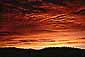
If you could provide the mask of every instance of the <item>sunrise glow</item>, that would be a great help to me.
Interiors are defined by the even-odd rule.
[[[4,0],[0,2],[1,3],[0,7],[1,6],[3,10],[1,11],[0,16],[0,47],[9,47],[24,48],[28,49],[31,48],[36,49],[40,49],[48,47],[65,47],[63,46],[70,47],[76,47],[85,49],[85,5],[80,2],[80,0],[76,0],[71,2],[65,0],[61,0],[59,1],[55,0],[55,3],[54,1],[44,0],[16,0],[18,1],[11,0],[7,1],[9,0]]]

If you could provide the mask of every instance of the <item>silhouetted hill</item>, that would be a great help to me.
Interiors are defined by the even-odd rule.
[[[85,57],[85,49],[72,48],[66,47],[59,47],[53,48],[55,47],[51,48],[52,47],[48,48],[47,48],[39,50],[28,49],[24,49],[12,48],[0,48],[0,57]]]

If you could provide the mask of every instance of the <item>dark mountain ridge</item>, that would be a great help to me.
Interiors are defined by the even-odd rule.
[[[52,47],[48,48],[42,49],[41,50],[27,49],[11,48],[0,48],[0,57],[70,57],[68,56],[75,57],[85,57],[85,49],[72,48],[68,47],[59,47],[53,48],[55,47],[51,48]]]

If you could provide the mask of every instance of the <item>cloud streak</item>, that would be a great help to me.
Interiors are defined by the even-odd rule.
[[[39,43],[44,43],[45,42],[49,43],[49,44],[45,44],[47,45],[49,46],[51,41],[52,42],[56,42],[57,43],[53,45],[57,46],[55,45],[59,43],[64,44],[74,44],[72,43],[79,44],[84,44],[85,42],[85,41],[83,41],[85,37],[84,35],[85,33],[85,7],[83,2],[81,2],[85,0],[56,0],[55,1],[51,0],[22,0],[23,1],[19,0],[15,1],[16,0],[1,0],[0,3],[1,10],[0,15],[0,19],[1,17],[0,22],[0,47],[5,46],[17,46],[17,48],[21,44],[22,46],[26,44],[30,44],[35,46],[34,43],[35,42],[40,42],[38,43],[36,44],[40,45]],[[43,44],[41,44],[43,45],[45,45]]]

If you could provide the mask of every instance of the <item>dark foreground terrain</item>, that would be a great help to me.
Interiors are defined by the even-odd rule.
[[[12,48],[0,48],[0,57],[85,57],[85,50],[83,49],[72,48],[64,47],[57,47],[55,48],[47,48],[39,50],[28,49],[24,49]]]

